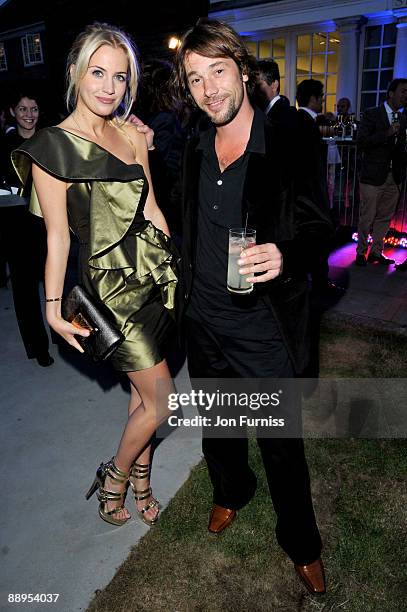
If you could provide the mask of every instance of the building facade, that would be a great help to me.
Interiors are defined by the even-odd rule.
[[[45,25],[43,21],[35,21],[25,25],[0,31],[0,83],[19,82],[29,80],[39,82],[47,78],[47,40],[45,30]]]
[[[66,56],[75,37],[86,25],[98,21],[105,22],[122,27],[134,37],[144,62],[152,58],[171,59],[174,52],[168,49],[168,38],[172,35],[178,35],[192,24],[200,17],[208,14],[209,0],[175,0],[171,3],[143,3],[126,0],[88,0],[36,0],[32,2],[17,0],[0,0],[0,97],[7,97],[7,91],[22,82],[34,82],[40,86],[49,98],[58,98],[61,104],[63,97]]]
[[[294,103],[297,84],[308,77],[323,81],[326,95],[324,111],[335,112],[336,100],[344,96],[351,100],[352,110],[359,116],[366,108],[378,105],[385,97],[388,84],[394,77],[407,77],[407,0],[279,0],[272,2],[211,0],[209,16],[228,23],[243,36],[250,51],[259,59],[274,58],[280,66],[282,92]]]

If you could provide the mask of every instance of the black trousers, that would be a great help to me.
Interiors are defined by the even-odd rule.
[[[257,438],[267,478],[270,494],[277,517],[276,534],[278,542],[294,563],[304,565],[313,562],[320,556],[322,544],[313,509],[308,470],[302,438]],[[216,333],[187,316],[186,323],[187,353],[190,378],[289,378],[295,376],[290,360],[282,340],[276,338],[271,341],[264,341],[233,338]],[[257,480],[248,463],[248,440],[244,438],[204,438],[202,446],[214,492],[213,502],[222,506],[238,510],[247,504],[254,495]]]
[[[46,233],[44,222],[27,211],[26,206],[20,206],[0,207],[0,240],[5,258],[8,262],[16,316],[20,332],[28,358],[33,358],[48,351],[49,341],[42,315],[39,285],[43,277],[46,252]]]

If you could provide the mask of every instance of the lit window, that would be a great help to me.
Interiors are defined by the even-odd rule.
[[[280,93],[284,95],[285,73],[285,39],[283,38],[267,39],[256,42],[246,38],[244,41],[248,51],[258,59],[272,59],[278,63],[280,75]]]
[[[297,54],[296,77],[297,86],[302,81],[310,78],[321,81],[323,83],[325,95],[323,112],[335,112],[336,93],[337,81],[338,55],[340,40],[340,36],[338,32],[318,32],[316,33],[297,36]]]
[[[43,63],[43,58],[41,42],[40,33],[34,34],[28,34],[21,38],[23,56],[24,60],[24,65],[27,66]]]
[[[249,53],[256,57],[257,57],[257,43],[248,39],[244,39],[245,45]]]
[[[7,69],[7,63],[6,54],[5,50],[4,43],[0,43],[0,71],[6,71]]]

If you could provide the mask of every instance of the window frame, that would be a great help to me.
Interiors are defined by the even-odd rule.
[[[27,33],[21,37],[21,45],[23,57],[24,66],[27,67],[42,64],[44,63],[43,56],[41,37],[40,32],[36,32],[32,33]],[[30,41],[33,49],[34,49],[34,37],[38,37],[39,39],[39,51],[40,59],[33,59],[30,56]],[[34,55],[37,53],[33,50],[32,53]]]
[[[3,52],[1,56],[0,54],[0,72],[3,72],[8,71],[8,67],[6,51],[4,41],[0,41],[0,48],[2,48]],[[2,66],[2,59],[4,62],[4,66]]]
[[[323,76],[324,93],[323,106],[323,113],[327,113],[327,103],[328,99],[334,98],[336,101],[337,91],[334,92],[328,91],[328,77],[335,76],[338,78],[338,69],[334,72],[328,70],[328,61],[329,55],[336,54],[338,59],[339,53],[339,49],[341,42],[339,37],[337,47],[335,51],[330,50],[330,36],[341,34],[336,30],[332,30],[330,31],[317,31],[299,32],[296,34],[295,47],[295,71],[296,87],[299,80],[299,78],[297,70],[299,57],[308,57],[310,60],[309,64],[310,68],[307,74],[300,75],[302,80],[314,78],[316,74]],[[310,45],[308,53],[298,53],[298,38],[301,36],[310,36]],[[323,36],[325,37],[325,42],[323,52],[314,53],[314,35]],[[316,56],[323,56],[324,60],[324,72],[316,73],[313,69],[313,58]]]
[[[385,26],[393,24],[396,26],[397,21],[386,21],[380,23],[373,21],[365,25],[361,34],[361,39],[364,43],[360,45],[360,54],[359,63],[360,67],[358,95],[358,114],[363,113],[367,108],[371,108],[370,104],[362,109],[362,98],[364,94],[375,94],[375,106],[379,106],[382,102],[382,99],[388,89],[380,89],[380,82],[382,73],[391,70],[393,79],[394,75],[394,61],[392,67],[382,66],[383,49],[393,48],[396,49],[397,43],[397,37],[395,42],[391,44],[383,44],[384,40],[384,32]],[[375,68],[364,68],[364,59],[366,50],[370,50],[372,49],[379,49],[379,65]],[[380,45],[365,46],[367,32],[367,27],[381,27],[380,41]],[[363,81],[364,73],[377,72],[376,89],[363,89]]]
[[[254,55],[258,58],[258,43],[262,40],[267,39],[271,41],[275,39],[285,38],[285,59],[284,93],[289,99],[291,104],[296,105],[297,49],[297,36],[308,35],[312,36],[316,33],[321,33],[328,37],[332,36],[335,32],[339,36],[340,32],[334,24],[325,27],[321,26],[317,28],[314,23],[313,27],[308,25],[304,26],[295,25],[288,28],[277,28],[254,33],[242,35],[244,41],[256,46]],[[324,88],[329,75],[334,75],[338,78],[339,73],[337,68],[337,72],[324,72]],[[329,44],[328,49],[324,54],[327,62],[329,57]],[[339,42],[336,52],[339,60],[339,50],[342,43]],[[329,97],[336,97],[337,92],[335,92]],[[278,64],[280,58],[274,58]],[[324,98],[324,106],[326,109],[326,103]],[[253,52],[250,48],[248,52]]]
[[[284,74],[280,74],[280,94],[283,95],[285,94],[286,81],[287,59],[287,43],[288,37],[281,34],[279,35],[270,35],[268,38],[264,37],[254,40],[249,37],[243,37],[245,44],[248,43],[251,45],[255,45],[255,53],[253,53],[257,60],[268,59],[272,60],[279,64],[279,61],[284,60]],[[279,40],[284,38],[284,56],[280,55],[276,56],[270,54],[268,57],[259,57],[260,51],[260,43],[261,43],[267,40],[269,42],[271,53],[273,50],[273,40]],[[248,46],[250,54],[252,52]]]

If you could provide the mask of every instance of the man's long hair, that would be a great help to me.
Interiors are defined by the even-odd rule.
[[[185,61],[189,53],[193,52],[205,57],[216,58],[231,58],[237,65],[241,73],[250,77],[247,83],[249,94],[253,86],[254,76],[252,69],[253,61],[242,39],[229,25],[215,20],[201,19],[193,28],[186,32],[183,37],[175,58],[174,76],[173,81],[174,92],[185,102],[191,102],[185,65]]]

